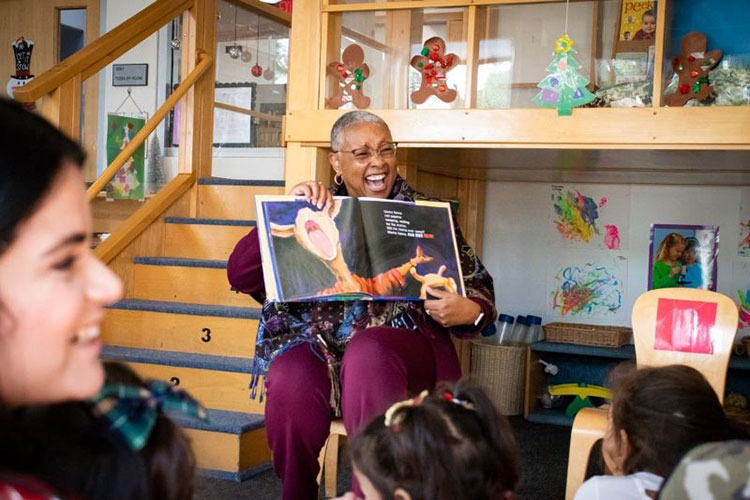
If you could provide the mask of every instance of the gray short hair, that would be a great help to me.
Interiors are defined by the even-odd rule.
[[[335,152],[339,151],[342,146],[343,141],[342,134],[348,127],[362,123],[375,123],[379,124],[389,131],[391,131],[384,120],[378,116],[368,111],[355,110],[346,113],[338,118],[332,127],[330,137],[331,149]]]

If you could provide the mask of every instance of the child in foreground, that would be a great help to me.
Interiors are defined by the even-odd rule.
[[[29,411],[26,421],[30,435],[44,436],[44,443],[40,443],[35,469],[38,475],[66,497],[94,500],[190,500],[193,495],[193,481],[195,461],[187,435],[162,412],[178,411],[200,418],[205,412],[193,399],[167,382],[153,381],[144,382],[127,366],[115,363],[105,363],[106,383],[98,395],[89,403],[66,403],[35,408]]]
[[[608,426],[602,444],[602,456],[613,476],[595,476],[586,481],[576,493],[575,500],[622,499],[654,499],[664,480],[687,452],[700,444],[738,438],[747,439],[748,432],[743,426],[728,419],[713,388],[696,369],[683,365],[636,369],[632,366],[622,365],[613,371],[613,397],[609,412]]]
[[[443,385],[431,394],[425,391],[415,398],[394,404],[385,414],[376,418],[353,439],[350,449],[354,473],[358,480],[366,500],[488,500],[515,499],[514,490],[518,481],[516,446],[510,426],[504,418],[498,414],[488,397],[478,388],[459,382],[451,386]],[[356,498],[351,492],[344,499]]]

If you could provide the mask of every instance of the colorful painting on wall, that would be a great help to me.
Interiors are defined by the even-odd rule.
[[[627,274],[627,261],[624,256],[594,255],[570,255],[562,258],[554,265],[548,285],[549,311],[555,316],[586,318],[616,318],[622,316],[625,291],[625,281]]]
[[[145,169],[145,143],[136,149],[134,153],[117,172],[107,187],[107,198],[122,199],[135,199],[140,200],[144,199]],[[107,127],[107,163],[110,164],[144,126],[146,119],[123,115],[109,114]]]
[[[551,185],[551,244],[579,248],[614,250],[623,250],[627,248],[626,240],[629,228],[630,190],[629,186],[585,185]]]
[[[651,224],[649,264],[648,289],[679,287],[703,289],[716,291],[718,269],[717,264],[719,236],[719,226],[684,225],[672,224]]]
[[[738,329],[750,329],[750,261],[735,261],[733,264],[732,277],[734,293],[731,295],[737,304],[738,308],[739,318]]]
[[[750,256],[750,188],[743,188],[741,191],[741,201],[739,215],[738,255],[743,256]]]

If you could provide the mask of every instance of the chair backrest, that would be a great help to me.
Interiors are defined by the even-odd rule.
[[[693,367],[704,375],[723,402],[727,370],[738,323],[738,312],[736,304],[727,296],[712,291],[684,288],[665,288],[649,291],[639,296],[633,307],[632,318],[637,366],[663,366],[671,364],[681,364]]]

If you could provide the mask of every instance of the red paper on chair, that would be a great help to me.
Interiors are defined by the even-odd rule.
[[[713,331],[716,321],[717,303],[710,302],[670,299],[658,299],[655,335],[655,350],[662,350],[708,354],[713,354]]]

